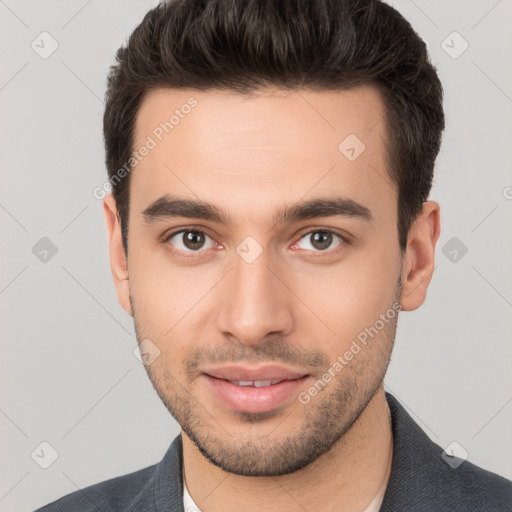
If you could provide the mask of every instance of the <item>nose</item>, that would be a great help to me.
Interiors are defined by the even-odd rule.
[[[283,282],[282,277],[278,279],[279,272],[273,269],[267,253],[264,251],[255,261],[249,263],[238,255],[234,255],[234,267],[223,282],[222,301],[217,317],[218,328],[224,336],[232,337],[247,345],[256,345],[271,334],[285,336],[293,330],[294,320],[292,307],[293,295]]]

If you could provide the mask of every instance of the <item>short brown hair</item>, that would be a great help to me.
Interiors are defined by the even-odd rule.
[[[107,168],[121,223],[124,247],[127,252],[130,172],[123,180],[112,181],[116,174],[129,160],[133,149],[135,117],[145,95],[154,88],[188,88],[198,90],[223,89],[241,93],[248,93],[270,86],[286,89],[345,90],[361,85],[374,85],[381,91],[386,111],[385,125],[388,143],[387,158],[388,171],[398,190],[398,228],[400,248],[405,249],[410,227],[429,195],[445,122],[442,101],[444,92],[436,71],[430,61],[425,43],[402,16],[393,8],[379,0],[167,0],[150,10],[116,54],[116,65],[110,68],[104,118],[104,135]]]

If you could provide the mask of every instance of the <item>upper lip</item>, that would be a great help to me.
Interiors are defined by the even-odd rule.
[[[219,367],[203,370],[203,373],[219,379],[234,381],[256,381],[279,380],[291,380],[303,377],[308,374],[303,372],[292,370],[282,366],[274,365],[267,365],[254,368],[236,365]]]

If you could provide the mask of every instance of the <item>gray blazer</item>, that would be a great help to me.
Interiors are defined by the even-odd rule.
[[[512,511],[512,482],[500,476],[482,469],[467,461],[455,468],[441,457],[442,449],[429,438],[393,396],[386,392],[386,398],[390,407],[394,437],[394,456],[390,478],[380,512],[495,512]],[[173,441],[161,462],[152,466],[78,490],[39,509],[35,512],[184,512],[182,497],[182,449],[180,434]]]

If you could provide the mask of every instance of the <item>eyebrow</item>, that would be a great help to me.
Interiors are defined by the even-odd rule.
[[[282,207],[273,217],[274,224],[289,224],[299,221],[324,217],[342,216],[352,218],[356,218],[370,223],[374,218],[370,210],[365,206],[349,198],[337,197],[327,197],[309,200]],[[226,225],[231,222],[231,217],[225,210],[207,202],[200,200],[183,199],[166,194],[152,203],[142,212],[145,222],[150,224],[166,218],[183,217],[199,219],[221,223]]]

